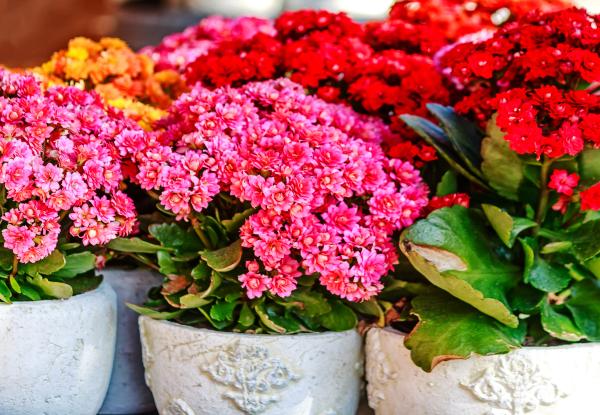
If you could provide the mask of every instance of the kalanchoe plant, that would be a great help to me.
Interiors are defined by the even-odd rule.
[[[581,341],[600,341],[600,167],[599,130],[593,127],[600,113],[600,98],[592,88],[580,89],[585,82],[600,78],[595,62],[599,62],[600,30],[597,19],[575,10],[559,14],[545,15],[500,31],[484,45],[503,45],[507,51],[514,47],[510,42],[555,42],[548,34],[555,30],[573,34],[572,27],[578,27],[577,47],[569,46],[558,47],[560,64],[544,66],[537,71],[513,72],[490,98],[492,115],[483,133],[474,121],[459,116],[451,107],[430,104],[429,109],[440,122],[441,127],[420,117],[404,116],[404,120],[437,149],[452,169],[443,178],[437,189],[442,193],[454,193],[463,186],[471,197],[471,208],[452,206],[433,211],[428,217],[409,228],[401,236],[401,248],[412,264],[434,287],[415,297],[399,319],[419,321],[405,341],[416,363],[427,371],[443,360],[478,354],[502,353],[523,345],[548,345]],[[506,57],[518,66],[521,52]],[[546,22],[543,28],[535,30],[537,22]],[[531,58],[526,61],[533,65],[541,60]],[[508,72],[499,75],[506,79]]]
[[[154,63],[148,56],[132,51],[123,40],[115,38],[103,38],[97,42],[78,36],[70,41],[67,49],[54,53],[50,60],[34,70],[45,78],[49,85],[72,85],[87,90],[95,90],[110,105],[123,110],[125,114],[147,128],[155,121],[163,116],[171,101],[184,91],[185,85],[179,74],[173,70],[156,70]]]
[[[140,130],[136,124],[105,108],[98,95],[70,87],[58,87],[42,90],[40,82],[30,75],[15,74],[0,69],[0,209],[2,214],[0,222],[2,246],[0,250],[0,301],[33,300],[44,298],[65,298],[94,286],[100,279],[92,277],[96,259],[89,246],[104,244],[118,236],[127,236],[135,226],[136,215],[132,200],[118,189],[122,178],[120,156],[113,142],[118,135]]]
[[[124,136],[116,142],[123,152],[136,160],[139,170],[136,180],[159,200],[159,210],[170,216],[165,222],[150,225],[146,239],[120,239],[110,242],[109,249],[130,253],[165,275],[163,286],[152,292],[146,308],[133,308],[152,317],[230,330],[287,333],[305,331],[350,329],[356,324],[355,310],[377,314],[373,298],[382,288],[381,278],[398,262],[392,235],[415,220],[427,203],[427,191],[416,169],[410,163],[386,158],[377,141],[388,132],[388,127],[379,120],[358,114],[343,105],[329,104],[305,93],[301,86],[285,79],[246,84],[239,88],[224,87],[210,90],[199,85],[176,101],[168,116],[158,124],[161,128],[155,136]]]

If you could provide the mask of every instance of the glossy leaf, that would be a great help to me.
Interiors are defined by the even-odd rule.
[[[483,173],[491,187],[497,191],[502,196],[511,200],[519,200],[519,191],[525,179],[524,174],[525,165],[523,161],[510,147],[509,143],[503,138],[504,134],[497,127],[493,118],[488,125],[487,133],[487,137],[483,139],[481,149],[482,161],[481,168]]]
[[[243,303],[238,320],[238,324],[243,327],[250,327],[254,324],[255,320],[255,315],[250,308],[247,303]]]
[[[139,238],[135,237],[136,238],[117,238],[109,242],[107,245],[108,248],[116,251],[132,253],[155,253],[161,250],[172,251],[173,249],[150,243]]]
[[[401,249],[414,266],[418,270],[435,285],[486,314],[511,327],[518,327],[518,319],[512,312],[508,305],[507,296],[508,291],[517,285],[521,276],[520,269],[496,253],[501,242],[485,226],[485,219],[475,209],[466,209],[460,205],[434,211],[425,219],[419,221],[401,234]]]
[[[176,318],[182,314],[185,310],[180,310],[165,312],[157,311],[146,307],[140,306],[133,304],[127,303],[126,305],[131,309],[139,314],[158,320],[170,320]]]
[[[587,148],[578,156],[579,168],[579,172],[581,180],[581,185],[586,186],[590,186],[596,183],[600,182],[600,149]]]
[[[177,274],[177,267],[171,256],[168,252],[160,250],[156,253],[157,257],[157,261],[159,266],[159,272],[164,275]]]
[[[552,336],[565,341],[575,342],[584,339],[585,335],[578,329],[569,317],[554,310],[552,306],[546,301],[542,304],[541,316],[541,320],[544,330]]]
[[[353,310],[338,300],[331,300],[331,311],[321,317],[321,324],[326,328],[332,331],[343,331],[355,328],[358,322],[357,317]]]
[[[210,315],[213,320],[218,321],[233,321],[233,314],[236,307],[241,303],[235,302],[220,301],[211,306],[210,311]]]
[[[302,313],[309,317],[314,317],[325,314],[331,311],[331,307],[325,298],[321,293],[305,289],[296,289],[290,296],[285,299],[285,303],[290,303]]]
[[[163,223],[161,224],[154,224],[149,227],[149,233],[153,236],[165,247],[174,249],[177,254],[179,255],[191,252],[199,252],[203,247],[200,241],[192,228],[185,230],[175,223]]]
[[[441,179],[436,188],[436,196],[443,196],[457,192],[457,181],[456,174],[451,170],[447,170],[444,174]]]
[[[525,218],[513,217],[503,210],[494,205],[482,204],[482,208],[488,220],[504,244],[510,248],[512,248],[517,237],[522,231],[535,227],[537,224],[536,222]]]
[[[427,105],[428,110],[440,121],[444,130],[452,145],[464,164],[475,175],[481,177],[481,173],[479,169],[481,162],[480,148],[483,136],[475,125],[470,121],[458,115],[452,107],[448,107],[438,104],[432,103]]]
[[[584,280],[574,284],[571,289],[571,296],[566,303],[567,307],[572,314],[577,327],[581,330],[590,341],[600,341],[600,280]]]
[[[60,251],[56,249],[50,255],[35,263],[29,263],[20,265],[20,270],[26,274],[32,276],[36,276],[37,274],[48,275],[52,274],[63,268],[65,266],[66,262],[64,255]]]
[[[37,286],[46,295],[50,297],[62,299],[66,298],[70,298],[73,294],[73,290],[71,286],[65,283],[53,281],[43,278],[38,274],[32,278],[28,278],[28,282],[33,285]]]
[[[227,231],[227,232],[232,233],[236,232],[244,223],[246,219],[256,212],[255,208],[250,208],[238,213],[237,213],[230,219],[223,220],[221,223]]]
[[[469,358],[472,354],[487,355],[505,353],[521,346],[525,339],[525,325],[512,328],[506,326],[466,304],[442,292],[438,292],[417,297],[412,302],[413,309],[412,313],[419,318],[419,322],[412,332],[405,338],[405,346],[411,350],[411,356],[414,362],[425,371],[429,372],[438,364],[446,360]]]
[[[573,252],[581,262],[586,261],[600,254],[600,220],[593,220],[584,223],[578,228],[572,231],[569,235],[570,240],[573,244]]]
[[[220,272],[226,272],[231,271],[237,267],[241,260],[242,254],[241,240],[237,239],[235,242],[228,246],[214,251],[202,251],[201,254],[202,259],[214,270]]]
[[[51,274],[55,277],[66,278],[72,278],[85,273],[94,269],[95,267],[96,256],[92,253],[88,251],[78,253],[65,256],[65,266]]]

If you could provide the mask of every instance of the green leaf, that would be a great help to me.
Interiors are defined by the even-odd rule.
[[[125,305],[139,314],[158,320],[170,320],[176,318],[182,314],[185,310],[179,310],[166,312],[162,312],[154,310],[153,309],[128,303]]]
[[[70,279],[68,283],[73,290],[73,295],[77,295],[83,293],[88,292],[97,288],[100,284],[104,278],[94,275],[85,274],[85,275],[78,276]]]
[[[350,308],[338,300],[333,300],[331,303],[331,311],[321,317],[321,323],[326,329],[333,331],[343,331],[352,329],[356,327],[358,321],[355,312]]]
[[[424,118],[411,115],[403,115],[399,117],[430,145],[434,147],[439,155],[449,164],[452,169],[474,183],[484,188],[489,188],[485,182],[484,182],[475,175],[459,161],[459,156],[452,150],[448,148],[449,139],[441,128]]]
[[[66,262],[64,255],[60,251],[56,249],[50,255],[35,263],[22,264],[20,270],[26,274],[32,276],[36,276],[37,274],[48,275],[52,274],[63,268],[65,266]]]
[[[481,149],[482,161],[481,168],[483,173],[491,187],[497,191],[502,196],[511,200],[519,200],[519,191],[524,181],[524,172],[525,166],[524,162],[517,153],[510,149],[510,145],[503,137],[504,135],[496,125],[494,116],[488,125],[487,137],[483,139]]]
[[[208,265],[204,262],[200,261],[198,265],[192,269],[191,274],[192,277],[196,280],[202,280],[209,277],[211,275],[212,271]]]
[[[512,248],[517,237],[524,230],[537,226],[536,222],[525,218],[513,217],[503,210],[493,205],[487,204],[482,204],[482,208],[488,220],[504,244],[510,248]]]
[[[441,179],[436,188],[436,196],[443,196],[457,192],[457,181],[456,174],[451,170],[447,170],[444,174]]]
[[[2,280],[0,280],[0,301],[7,303],[11,303],[10,299],[12,295],[12,293],[6,283]]]
[[[201,254],[202,259],[214,270],[220,272],[227,272],[233,270],[241,262],[242,253],[241,240],[237,239],[235,242],[228,246],[214,251],[202,251]]]
[[[191,308],[198,308],[210,303],[213,300],[207,300],[207,298],[214,293],[221,284],[222,279],[219,273],[212,271],[210,283],[206,290],[202,292],[197,293],[193,294],[187,294],[182,296],[179,300],[181,307],[186,309]]]
[[[524,280],[539,290],[550,293],[555,293],[564,289],[569,285],[571,278],[569,272],[565,267],[548,262],[538,256],[528,274],[525,275]]]
[[[161,250],[156,253],[157,257],[157,261],[159,266],[159,272],[165,275],[177,274],[177,267],[169,253]]]
[[[21,288],[15,277],[11,275],[9,278],[9,283],[12,290],[19,294],[21,293]]]
[[[600,340],[600,281],[596,280],[584,280],[574,284],[571,288],[571,296],[565,304],[571,313],[578,328],[584,333],[588,340],[596,342]]]
[[[70,298],[73,294],[73,288],[69,285],[65,283],[60,282],[50,281],[46,278],[42,278],[38,273],[32,278],[28,278],[29,283],[40,288],[42,292],[46,295],[50,297],[63,299],[66,298]]]
[[[286,328],[281,325],[277,324],[271,319],[267,313],[263,303],[256,304],[255,310],[260,320],[264,326],[268,329],[277,333],[283,334],[287,332]]]
[[[443,361],[453,359],[464,359],[469,357],[473,354],[486,355],[505,353],[521,346],[525,339],[525,328],[523,324],[514,328],[510,328],[483,314],[466,304],[442,292],[434,293],[417,297],[412,301],[413,308],[412,313],[419,318],[419,322],[405,340],[405,346],[411,350],[411,356],[414,362],[425,371],[429,372],[438,364]]]
[[[5,248],[1,247],[0,248],[0,269],[7,270],[5,271],[9,271],[12,269],[14,256],[13,252]]]
[[[246,219],[256,212],[256,209],[250,208],[238,213],[237,213],[230,219],[226,219],[221,222],[225,229],[230,233],[235,233],[242,226]]]
[[[255,320],[255,316],[251,309],[246,302],[244,302],[240,311],[240,315],[238,319],[238,323],[243,327],[250,327],[254,324]]]
[[[162,223],[149,226],[149,233],[153,236],[165,247],[174,249],[177,254],[180,255],[187,253],[200,251],[203,247],[202,244],[191,227],[185,230],[175,223]]]
[[[384,311],[375,298],[371,298],[370,300],[361,302],[350,302],[348,305],[360,315],[365,316],[373,317],[377,318],[377,324],[382,327],[385,325],[385,316]]]
[[[530,314],[537,313],[542,303],[546,297],[545,293],[529,285],[521,284],[512,290],[509,297],[510,299],[510,304],[513,309],[526,314]]]
[[[109,242],[107,246],[108,248],[116,251],[134,253],[155,253],[161,250],[172,251],[172,249],[163,247],[159,245],[153,244],[136,237],[134,238],[116,238]]]
[[[579,341],[585,338],[585,336],[575,325],[571,319],[567,316],[557,312],[553,308],[547,301],[543,302],[541,314],[541,322],[544,330],[552,336],[561,340],[573,342]]]
[[[285,298],[285,303],[293,303],[295,308],[299,309],[300,313],[304,314],[311,318],[331,312],[331,307],[325,298],[321,293],[305,289],[296,289],[289,297]]]
[[[41,299],[40,293],[37,291],[36,287],[33,286],[26,282],[22,282],[21,287],[22,295],[28,299],[33,301],[37,301]]]
[[[431,103],[427,105],[428,110],[440,121],[456,152],[473,174],[482,177],[479,168],[481,164],[481,158],[480,151],[482,136],[475,124],[457,114],[452,107],[447,107],[439,104]]]
[[[52,276],[62,278],[72,278],[94,269],[95,265],[96,257],[93,253],[88,251],[65,256],[65,265],[59,270],[53,273]]]
[[[233,314],[236,308],[240,303],[236,301],[236,302],[219,301],[213,305],[210,309],[210,315],[213,320],[218,321],[233,321]]]
[[[584,223],[578,228],[570,232],[569,235],[570,240],[573,244],[573,252],[579,260],[583,262],[592,258],[600,254],[600,220],[593,220]]]
[[[403,232],[400,239],[400,247],[415,268],[425,276],[430,282],[486,314],[511,327],[518,327],[518,318],[513,315],[508,305],[507,296],[508,291],[517,285],[521,276],[521,269],[497,254],[501,241],[485,227],[485,221],[478,211],[459,206],[435,210],[425,219],[419,221]]]
[[[578,156],[579,168],[579,172],[581,180],[580,184],[587,187],[592,185],[600,181],[600,149],[587,148]]]

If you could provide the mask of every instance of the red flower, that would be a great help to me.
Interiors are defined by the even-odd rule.
[[[586,210],[592,210],[596,211],[600,210],[600,181],[586,190],[580,193],[581,197],[581,210],[585,211]]]
[[[454,205],[459,205],[468,208],[470,205],[470,198],[468,194],[464,193],[455,193],[451,194],[439,197],[439,196],[432,197],[428,205],[425,209],[426,213],[431,213],[432,211],[446,207],[450,207]]]
[[[559,193],[564,195],[569,196],[573,195],[573,190],[578,184],[580,179],[578,173],[573,173],[569,174],[567,170],[557,169],[553,171],[548,187],[555,190]]]

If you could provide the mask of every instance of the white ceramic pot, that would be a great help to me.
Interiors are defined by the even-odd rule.
[[[600,395],[597,390],[600,383],[600,343],[579,344],[553,347],[526,347],[504,355],[474,356],[465,360],[443,361],[428,374],[412,363],[409,352],[403,345],[404,335],[389,329],[372,329],[367,333],[366,350],[366,372],[369,403],[377,415],[400,415],[404,414],[425,415],[571,415],[597,415],[600,410]]]
[[[147,317],[140,317],[140,324],[146,379],[153,393],[160,415],[219,415],[242,414],[291,415],[355,415],[358,406],[363,363],[362,338],[356,331],[290,335],[248,335],[193,328],[169,322],[153,320]]]
[[[53,300],[18,302],[8,305],[0,305],[0,415],[96,415],[106,394],[112,367],[116,335],[116,295],[110,286],[103,282],[97,289],[65,300]]]
[[[148,291],[152,287],[160,285],[162,281],[162,275],[144,268],[126,269],[109,267],[99,272],[116,292],[118,302],[117,309],[118,319],[115,358],[109,387],[105,400],[99,413],[107,415],[125,414],[130,415],[147,413],[155,409],[154,402],[150,391],[145,384],[138,324],[138,314],[127,307],[125,303],[141,304],[146,300]]]

